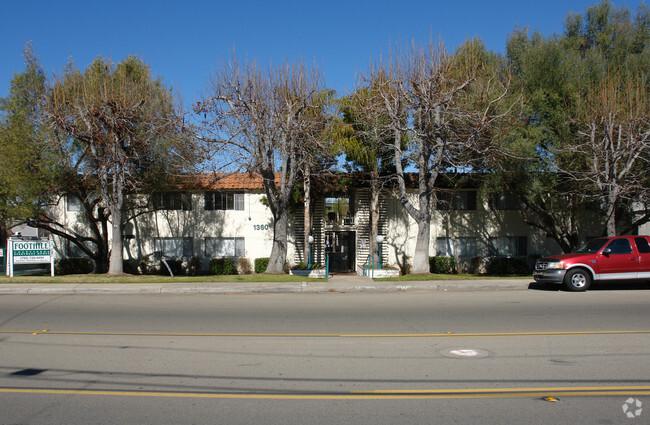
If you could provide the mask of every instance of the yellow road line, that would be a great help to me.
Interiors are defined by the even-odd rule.
[[[353,394],[359,393],[384,394],[410,394],[414,393],[421,394],[471,393],[507,393],[512,392],[516,393],[521,392],[560,392],[613,391],[632,391],[630,390],[650,391],[650,386],[596,386],[594,387],[553,387],[513,388],[507,388],[457,389],[440,389],[422,390],[418,389],[404,390],[385,390],[363,391],[354,391]]]
[[[454,332],[423,334],[334,334],[282,333],[178,333],[156,332],[105,332],[83,331],[55,331],[49,330],[27,331],[4,331],[0,330],[0,334],[29,334],[38,335],[42,334],[55,335],[126,336],[155,336],[164,337],[168,336],[179,337],[273,337],[296,338],[448,338],[471,337],[507,337],[530,336],[567,336],[590,335],[615,335],[650,334],[650,330],[618,331],[559,331],[537,332],[501,332],[479,333],[452,333]]]
[[[467,389],[427,390],[412,390],[356,392],[335,394],[289,394],[203,393],[177,392],[125,391],[89,390],[38,389],[18,388],[0,388],[0,394],[35,394],[58,395],[103,396],[134,397],[185,398],[235,399],[305,400],[374,400],[397,399],[432,399],[511,398],[551,396],[564,397],[591,396],[650,395],[650,386],[623,386],[621,387],[576,387],[564,388],[560,387],[544,388]]]

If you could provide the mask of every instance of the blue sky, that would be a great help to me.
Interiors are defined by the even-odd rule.
[[[116,62],[131,54],[138,55],[150,65],[154,74],[162,77],[167,84],[179,88],[187,103],[193,101],[205,86],[207,77],[220,62],[229,58],[234,46],[238,55],[264,63],[302,58],[307,62],[315,61],[322,66],[327,86],[343,94],[353,89],[357,72],[362,71],[392,42],[408,40],[425,41],[431,38],[442,38],[450,49],[469,38],[477,36],[492,50],[503,52],[507,35],[518,25],[536,28],[546,35],[562,31],[563,20],[569,11],[582,13],[597,0],[531,1],[520,0],[498,1],[382,1],[251,1],[165,1],[118,0],[104,1],[30,0],[18,1],[0,0],[0,97],[6,96],[12,74],[23,69],[22,53],[26,42],[31,41],[44,69],[49,73],[60,72],[70,58],[82,70],[97,56],[109,57]],[[615,6],[625,5],[635,14],[639,1],[614,1]]]

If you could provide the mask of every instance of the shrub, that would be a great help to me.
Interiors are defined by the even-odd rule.
[[[264,257],[260,258],[256,258],[255,261],[255,272],[258,273],[264,273],[266,270],[268,266],[269,261],[270,257]]]
[[[187,267],[187,274],[191,276],[196,276],[200,274],[201,272],[202,267],[201,260],[199,257],[192,257],[189,261]]]
[[[55,263],[55,273],[58,275],[81,274],[90,274],[93,270],[93,264],[91,260],[87,258],[64,258]]]
[[[237,270],[238,274],[243,275],[252,273],[252,267],[249,259],[245,257],[242,257],[238,259],[237,264]]]
[[[480,274],[486,273],[485,267],[486,267],[484,259],[481,257],[473,257],[470,262],[469,270],[468,271],[469,273]]]
[[[291,269],[298,270],[314,270],[322,268],[320,264],[316,263],[312,263],[311,265],[308,264],[303,261],[300,262]]]
[[[434,257],[429,257],[430,272],[438,274],[451,274],[455,273],[456,266],[454,257],[440,256],[436,256]]]
[[[174,276],[183,275],[185,271],[183,267],[183,261],[179,259],[169,259],[165,259]],[[169,271],[166,266],[162,264],[160,270],[162,275],[168,275]]]
[[[228,258],[214,258],[210,260],[209,269],[211,274],[216,275],[231,275],[235,274],[235,266],[233,260]]]
[[[487,274],[498,275],[526,275],[530,273],[527,260],[526,258],[516,257],[510,258],[493,258],[489,260],[486,266],[486,270]]]
[[[124,259],[123,262],[123,272],[129,274],[138,274],[138,264],[137,260],[133,259]]]
[[[142,257],[139,263],[139,269],[142,274],[146,275],[161,274],[162,272],[161,268],[165,268],[165,273],[167,273],[165,266],[161,263],[160,256],[155,254],[151,254]]]
[[[411,266],[410,259],[411,257],[405,254],[403,254],[402,258],[402,262],[403,263],[399,264],[400,272],[403,275],[410,274],[411,272],[412,264]]]

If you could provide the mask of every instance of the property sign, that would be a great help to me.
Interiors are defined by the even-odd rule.
[[[50,247],[49,240],[44,241],[13,241],[12,255],[14,264],[31,264],[50,263]]]
[[[54,261],[53,244],[51,239],[41,239],[29,240],[9,238],[7,246],[8,257],[7,260],[7,274],[13,278],[13,266],[16,264],[38,264],[49,263],[51,267],[51,275],[54,276]]]

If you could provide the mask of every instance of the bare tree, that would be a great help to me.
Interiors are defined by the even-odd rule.
[[[321,123],[312,109],[323,86],[322,76],[316,65],[309,69],[302,63],[286,63],[280,66],[272,65],[263,70],[256,62],[240,63],[234,56],[232,61],[224,65],[210,80],[205,98],[197,104],[196,112],[203,116],[204,138],[210,141],[223,152],[229,152],[243,169],[260,174],[273,218],[274,238],[267,273],[282,273],[286,262],[289,204],[292,192],[298,180],[301,163],[301,155],[305,154],[305,145],[309,144]]]
[[[385,128],[393,133],[394,155],[400,202],[418,226],[415,251],[413,259],[413,273],[429,273],[428,264],[432,207],[435,203],[435,186],[439,173],[455,169],[472,169],[472,164],[482,161],[485,147],[489,145],[490,133],[501,113],[497,111],[501,108],[508,90],[509,79],[500,77],[495,68],[489,64],[489,55],[478,41],[471,41],[462,46],[454,55],[448,54],[443,43],[435,45],[430,42],[422,46],[412,45],[404,51],[394,49],[387,58],[372,68],[366,79],[370,84],[379,88],[380,101],[378,106],[388,119]],[[409,197],[403,164],[407,160],[417,168],[417,202]],[[402,149],[405,134],[408,139],[407,150]]]
[[[570,176],[583,187],[586,197],[597,200],[604,211],[607,235],[612,236],[617,235],[616,210],[622,201],[635,201],[647,197],[644,177],[647,173],[650,156],[650,107],[646,77],[642,75],[623,74],[616,70],[611,70],[606,77],[587,87],[578,107],[578,116],[575,120],[579,127],[578,135],[582,139],[567,149],[582,160],[572,162],[575,168],[564,167],[563,171]]]

